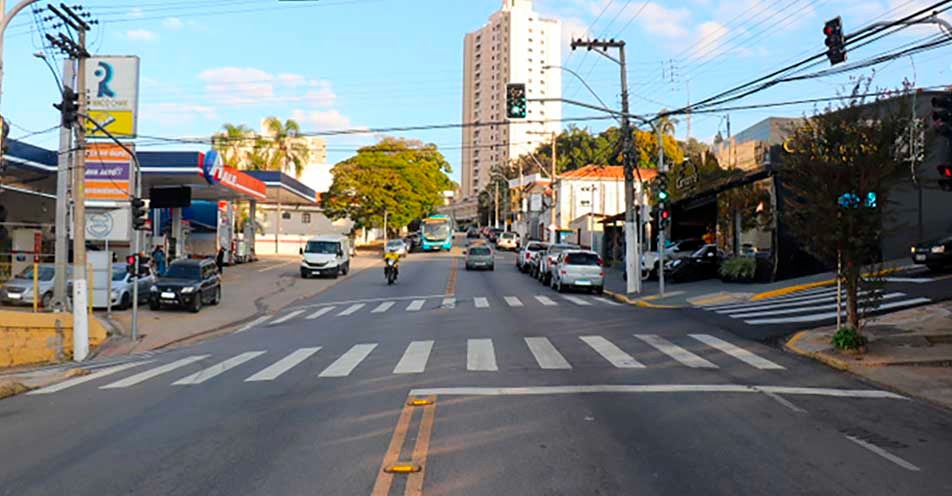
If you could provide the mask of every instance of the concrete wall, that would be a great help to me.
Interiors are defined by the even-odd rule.
[[[33,313],[14,311],[0,311],[0,368],[35,364],[59,362],[72,358],[72,315],[67,313]],[[106,329],[92,316],[89,320],[90,348],[103,344],[106,338]]]

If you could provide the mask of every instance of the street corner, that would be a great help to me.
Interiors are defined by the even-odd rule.
[[[833,368],[844,371],[850,370],[850,366],[848,362],[838,357],[831,343],[832,331],[828,332],[812,330],[804,330],[796,333],[787,340],[784,345],[785,349],[796,354],[810,358],[825,364]]]
[[[632,298],[622,293],[606,290],[605,289],[604,293],[617,301],[641,308],[664,309],[676,309],[685,308],[686,306],[682,304],[668,303],[667,298],[656,295],[640,298]]]

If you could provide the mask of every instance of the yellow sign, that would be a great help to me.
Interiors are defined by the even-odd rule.
[[[135,135],[135,125],[132,111],[116,110],[104,111],[106,110],[90,110],[88,113],[89,117],[94,120],[114,136],[119,137],[129,137]],[[91,123],[86,121],[86,126],[87,136],[92,137],[107,137],[107,134]]]

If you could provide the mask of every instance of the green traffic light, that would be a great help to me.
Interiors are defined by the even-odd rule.
[[[663,191],[663,190],[658,192],[658,199],[662,201],[667,200],[668,196],[669,196],[667,191]]]

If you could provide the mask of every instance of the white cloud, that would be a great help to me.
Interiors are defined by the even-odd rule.
[[[144,29],[136,29],[134,30],[130,30],[126,32],[126,39],[134,41],[145,41],[149,42],[158,40],[158,36],[155,32]]]
[[[570,43],[574,39],[591,37],[588,28],[588,24],[577,18],[561,18],[562,30],[561,34],[562,36],[561,45],[563,57],[571,53]]]
[[[691,17],[691,11],[685,8],[676,8],[670,9],[654,2],[643,4],[630,3],[622,17],[629,19],[641,10],[635,21],[647,32],[663,37],[670,38],[684,37],[689,34],[688,27]]]
[[[144,121],[153,122],[163,126],[167,126],[192,122],[197,118],[208,120],[214,120],[218,118],[216,110],[212,107],[203,105],[172,103],[142,103],[140,111],[140,118]]]
[[[132,18],[142,18],[144,15],[143,10],[140,8],[136,7],[134,8],[133,8],[129,11],[128,16]]]
[[[304,128],[311,131],[349,129],[353,129],[350,119],[343,115],[338,110],[318,111],[308,111],[296,109],[291,112],[291,118],[297,121]]]
[[[180,18],[176,17],[167,17],[162,22],[163,27],[170,30],[180,30],[186,25]]]
[[[260,69],[247,67],[222,67],[202,71],[198,76],[205,84],[205,91],[210,100],[227,105],[258,105],[264,103],[296,103],[305,104],[310,107],[331,107],[337,98],[330,82],[325,80],[309,80],[300,75],[291,73],[281,73],[276,75]],[[303,93],[293,93],[295,88],[309,88]]]
[[[724,48],[723,43],[729,31],[723,24],[715,21],[708,21],[699,25],[697,29],[697,37],[693,45],[692,57],[699,59],[713,58],[722,55]]]

